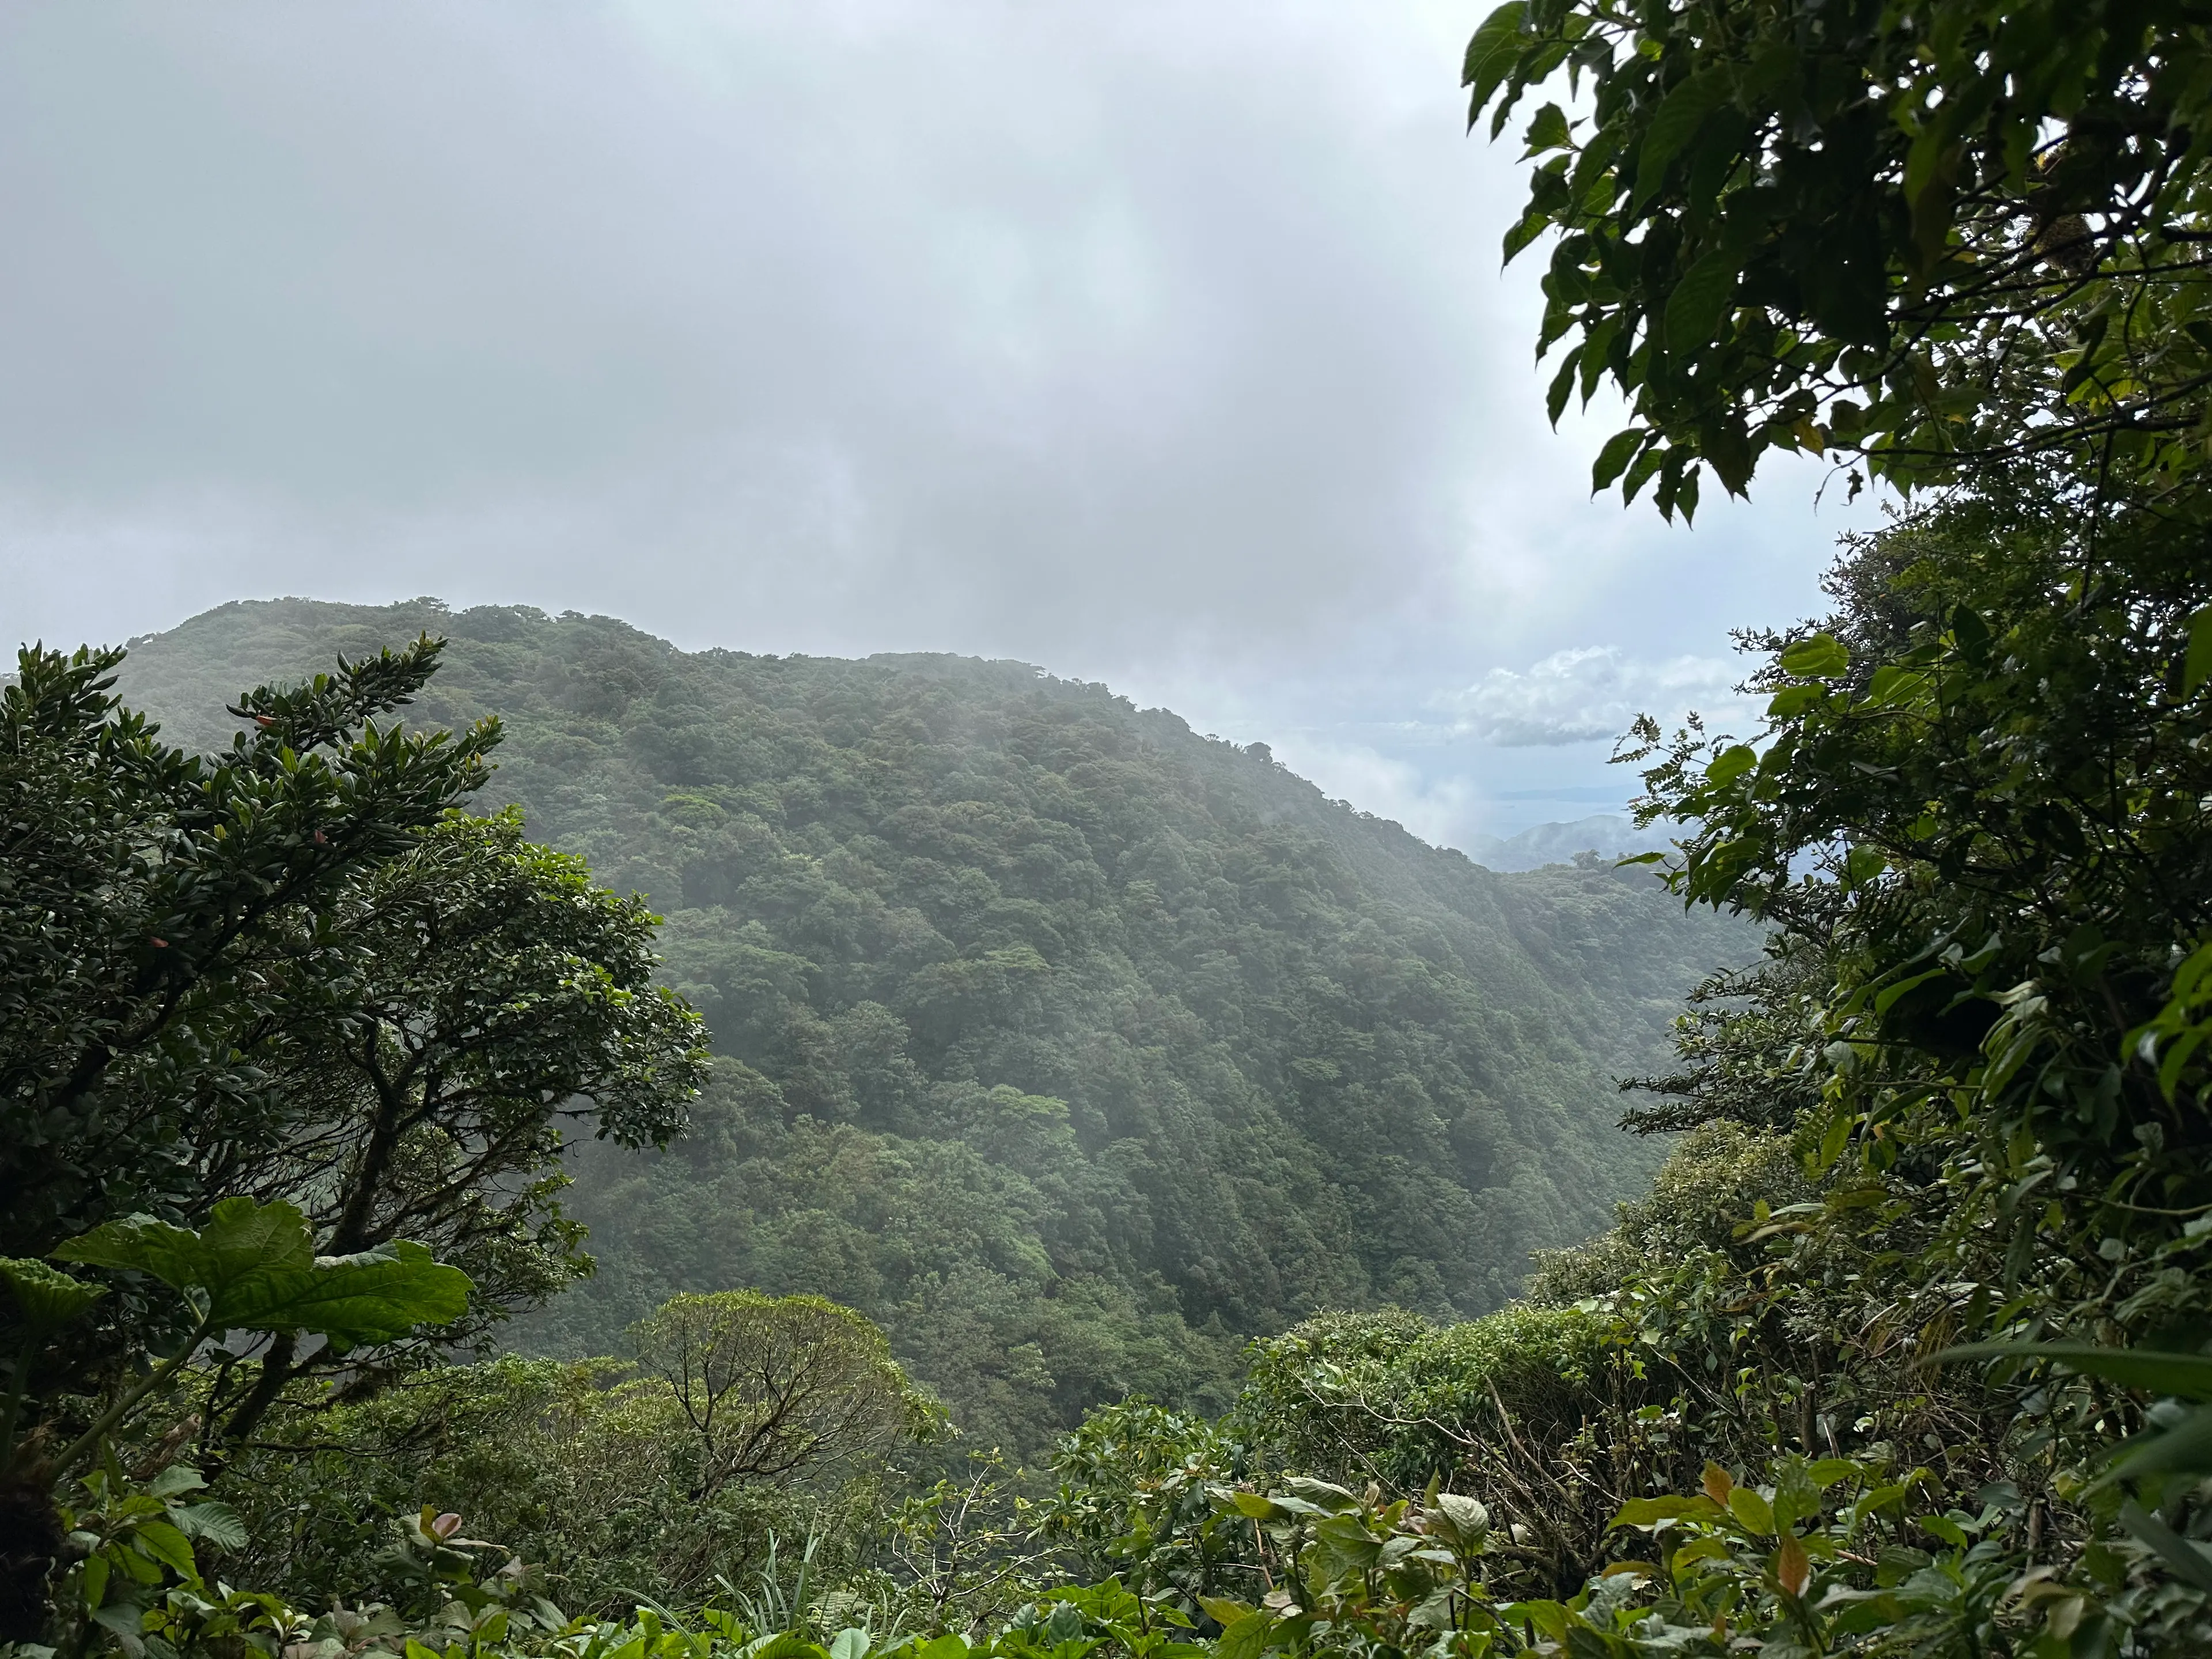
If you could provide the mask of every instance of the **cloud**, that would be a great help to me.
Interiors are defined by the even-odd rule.
[[[1498,667],[1448,701],[1459,731],[1484,744],[1502,747],[1555,746],[1619,738],[1639,714],[1651,714],[1670,726],[1692,710],[1723,722],[1747,715],[1755,708],[1733,689],[1745,673],[1742,664],[1725,659],[1686,655],[1656,663],[1638,660],[1610,646],[1561,649],[1522,672]]]
[[[1492,675],[1584,641],[1632,638],[1651,658],[1711,651],[1726,625],[1789,620],[1810,606],[1838,516],[1812,518],[1810,462],[1762,475],[1757,506],[1712,500],[1692,532],[1587,495],[1588,465],[1618,415],[1601,404],[1551,429],[1534,364],[1541,258],[1498,271],[1498,237],[1526,193],[1516,143],[1468,137],[1457,71],[1469,15],[1443,0],[1139,0],[1095,7],[894,0],[241,1],[189,12],[154,0],[86,0],[76,6],[0,6],[0,639],[121,640],[234,598],[301,593],[367,602],[420,595],[613,613],[684,646],[847,655],[920,648],[1021,658],[1255,738],[1310,729],[1408,770],[1344,763],[1345,793],[1444,833],[1492,790],[1547,781],[1515,758],[1574,766],[1575,751],[1457,743],[1434,688],[1474,684],[1467,732],[1507,728]],[[1513,730],[1548,731],[1541,697]]]
[[[1440,846],[1463,846],[1481,831],[1486,819],[1484,805],[1472,781],[1461,775],[1435,775],[1406,760],[1382,754],[1373,747],[1292,733],[1274,744],[1275,758],[1321,787],[1327,796],[1345,799],[1360,810],[1397,823],[1419,837]]]

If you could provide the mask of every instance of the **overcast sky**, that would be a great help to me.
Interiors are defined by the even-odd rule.
[[[1775,469],[1749,507],[1710,502],[1693,532],[1586,495],[1589,460],[1618,411],[1546,426],[1533,348],[1538,255],[1500,275],[1497,246],[1521,197],[1516,146],[1466,137],[1456,62],[1481,8],[1395,0],[1060,3],[1056,0],[337,0],[196,6],[78,1],[0,8],[0,635],[120,641],[235,597],[441,598],[610,612],[687,646],[845,654],[924,648],[1020,658],[1176,708],[1202,730],[1258,739],[1332,791],[1443,841],[1617,806],[1631,783],[1603,756],[1632,714],[1729,704],[1728,628],[1808,613],[1836,533],[1869,514],[1814,501],[1819,472]]]

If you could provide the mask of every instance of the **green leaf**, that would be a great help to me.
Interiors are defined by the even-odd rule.
[[[1907,977],[1882,988],[1874,997],[1873,1008],[1876,1014],[1885,1013],[1902,998],[1917,987],[1942,976],[1948,969],[1939,966]]]
[[[2212,1401],[2212,1356],[2134,1348],[2117,1348],[2082,1343],[2014,1343],[1996,1342],[1958,1346],[1937,1352],[1929,1363],[1950,1364],[1990,1358],[2035,1359],[2061,1364],[2075,1372],[2102,1377],[2130,1388],[2197,1401]]]
[[[1637,177],[1632,205],[1640,206],[1656,192],[1663,180],[1667,167],[1694,136],[1705,119],[1726,96],[1726,82],[1720,74],[1709,70],[1686,78],[1664,96],[1646,127],[1638,155]]]
[[[199,1575],[190,1542],[182,1531],[167,1522],[149,1520],[138,1524],[133,1530],[133,1538],[139,1547],[187,1580],[197,1583]]]
[[[1492,12],[1476,31],[1470,42],[1463,63],[1462,85],[1469,89],[1469,128],[1513,68],[1522,46],[1522,31],[1527,11],[1526,0],[1509,0]]]
[[[41,1339],[74,1322],[106,1292],[106,1287],[81,1281],[36,1260],[0,1257],[0,1282],[4,1282],[33,1339]]]
[[[1845,646],[1824,631],[1784,647],[1777,661],[1784,672],[1801,679],[1826,679],[1843,674],[1850,667],[1850,656]]]
[[[146,1272],[178,1289],[204,1291],[210,1329],[313,1332],[342,1346],[391,1340],[422,1323],[449,1324],[465,1311],[471,1281],[459,1269],[436,1263],[426,1247],[404,1241],[349,1257],[315,1258],[306,1219],[297,1207],[281,1201],[261,1206],[241,1196],[216,1204],[208,1225],[197,1234],[143,1215],[108,1224],[58,1248],[55,1256],[88,1265]]]
[[[2208,605],[2195,613],[2191,619],[2184,673],[2185,694],[2191,694],[2212,675],[2212,605]]]
[[[171,1465],[160,1472],[145,1489],[147,1496],[162,1499],[204,1489],[206,1483],[199,1471],[188,1465],[179,1463]]]
[[[312,1331],[346,1346],[392,1340],[420,1324],[450,1324],[465,1311],[471,1281],[459,1269],[436,1262],[430,1250],[417,1243],[398,1242],[374,1251],[349,1256],[317,1259],[303,1279],[269,1288],[265,1299],[235,1303],[235,1325],[242,1328]]]
[[[1649,1528],[1660,1522],[1676,1520],[1692,1516],[1717,1517],[1722,1511],[1709,1496],[1670,1496],[1632,1499],[1626,1502],[1608,1525]]]
[[[1231,1599],[1200,1595],[1197,1599],[1203,1610],[1218,1623],[1225,1628],[1250,1615],[1255,1611],[1250,1605]]]
[[[825,1659],[823,1650],[817,1644],[793,1632],[782,1632],[758,1638],[739,1650],[744,1659]]]
[[[1707,787],[1712,788],[1724,787],[1753,769],[1757,761],[1757,753],[1747,745],[1735,744],[1715,757],[1707,768],[1705,781]]]
[[[2132,1480],[2156,1474],[2179,1474],[2195,1476],[2212,1474],[2212,1408],[2201,1406],[2191,1411],[2169,1430],[2139,1435],[2124,1443],[2110,1472],[2112,1476]]]
[[[302,1213],[294,1206],[281,1202],[259,1206],[247,1197],[222,1200],[213,1206],[208,1225],[198,1234],[142,1214],[111,1223],[64,1244],[52,1253],[56,1259],[91,1266],[147,1273],[179,1290],[204,1289],[216,1306],[258,1295],[258,1286],[309,1270],[313,1261],[312,1239]]]
[[[1747,1528],[1756,1534],[1771,1534],[1776,1530],[1773,1512],[1769,1501],[1750,1486],[1736,1486],[1729,1494],[1727,1509]]]
[[[1215,1646],[1216,1659],[1255,1659],[1262,1650],[1273,1624],[1272,1615],[1263,1612],[1254,1612],[1240,1618],[1224,1628]]]
[[[1549,388],[1546,400],[1547,417],[1552,424],[1556,427],[1572,391],[1577,371],[1584,348],[1579,346],[1566,355]]]
[[[93,1613],[94,1621],[114,1634],[125,1654],[132,1659],[139,1659],[146,1651],[143,1635],[145,1610],[131,1601],[119,1601],[102,1606]]]
[[[1532,209],[1508,231],[1502,243],[1503,263],[1509,264],[1553,223],[1551,216],[1541,209]]]
[[[1571,143],[1571,131],[1565,113],[1557,103],[1547,103],[1534,117],[1525,135],[1526,155],[1532,156],[1551,150],[1568,147]]]
[[[204,1540],[221,1550],[243,1549],[250,1540],[244,1521],[232,1507],[217,1500],[178,1508],[173,1513],[179,1527],[188,1537]]]
[[[1615,434],[1602,447],[1592,470],[1592,495],[1605,489],[1621,473],[1650,435],[1645,428],[1633,428]]]
[[[1666,349],[1679,359],[1712,340],[1735,292],[1737,277],[1736,261],[1717,249],[1700,257],[1682,273],[1668,295],[1664,310]]]
[[[2203,1547],[2185,1538],[2130,1499],[2123,1504],[2119,1513],[2122,1522],[2136,1537],[2156,1552],[2175,1572],[2200,1589],[2212,1592],[2212,1556],[2208,1556]]]

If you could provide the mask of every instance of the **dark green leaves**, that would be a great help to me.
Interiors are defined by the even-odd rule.
[[[302,1212],[288,1203],[258,1206],[248,1198],[234,1198],[217,1203],[208,1226],[195,1233],[144,1216],[112,1223],[58,1249],[56,1257],[90,1266],[145,1273],[194,1297],[207,1330],[298,1331],[321,1334],[340,1347],[390,1340],[422,1324],[449,1324],[465,1310],[470,1281],[459,1270],[436,1263],[421,1245],[403,1243],[351,1256],[316,1258]]]
[[[2204,154],[2173,152],[2172,134],[2203,131],[2212,115],[2212,45],[2180,0],[2138,6],[2127,0],[1952,0],[1842,15],[1727,0],[1717,8],[1632,9],[1571,0],[1553,7],[1500,9],[1480,26],[1466,56],[1471,124],[1494,106],[1493,137],[1519,100],[1570,69],[1589,123],[1571,189],[1542,161],[1509,254],[1549,228],[1589,249],[1610,283],[1545,323],[1547,344],[1562,332],[1645,331],[1645,351],[1604,364],[1682,480],[1706,464],[1731,491],[1743,489],[1768,448],[1852,451],[1878,476],[1910,490],[2007,463],[2022,427],[2038,427],[2037,448],[2095,465],[2109,482],[2187,477],[2205,460],[2195,439],[2212,384]],[[1541,115],[1531,156],[1565,142]],[[1656,498],[1666,512],[1682,489],[1662,477]]]
[[[0,1250],[33,1257],[106,1216],[142,1209],[194,1211],[199,1196],[186,1190],[195,1159],[175,1155],[175,1141],[252,1085],[232,1036],[273,1013],[262,977],[241,978],[239,965],[300,929],[362,867],[398,852],[483,781],[497,727],[488,722],[459,736],[373,728],[371,721],[408,702],[434,671],[440,644],[425,637],[289,690],[260,688],[236,705],[252,729],[213,758],[165,744],[112,694],[120,652],[20,652],[15,683],[0,689],[0,1183],[10,1200],[0,1218]]]
[[[1526,0],[1510,0],[1498,7],[1480,24],[1470,42],[1463,64],[1463,84],[1470,90],[1469,124],[1471,127],[1520,58],[1522,43],[1522,29],[1527,11]]]
[[[2184,686],[2185,694],[2192,694],[2212,676],[2212,605],[2196,611],[2191,620],[2185,661]]]
[[[1690,348],[1706,340],[1717,327],[1733,295],[1737,279],[1734,261],[1717,250],[1701,258],[1681,275],[1668,298],[1665,311],[1667,338],[1671,347]]]
[[[1650,435],[1642,428],[1631,428],[1614,434],[1602,447],[1592,470],[1592,493],[1603,489],[1620,475]]]
[[[1637,203],[1647,202],[1662,183],[1668,165],[1696,134],[1708,115],[1723,100],[1727,93],[1726,79],[1719,71],[1709,70],[1686,78],[1665,95],[1644,132],[1638,159],[1635,197]]]
[[[2173,1352],[2078,1343],[1993,1343],[1954,1346],[1934,1357],[1939,1363],[1960,1363],[1984,1359],[2038,1360],[2060,1365],[2077,1373],[2101,1377],[2132,1389],[2194,1401],[2212,1401],[2212,1356],[2191,1352]]]

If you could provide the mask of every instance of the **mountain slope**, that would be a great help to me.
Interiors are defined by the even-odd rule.
[[[1666,850],[1670,842],[1664,828],[1639,829],[1632,818],[1618,814],[1596,814],[1572,821],[1541,823],[1506,837],[1479,835],[1469,842],[1470,856],[1489,868],[1502,872],[1525,872],[1553,863],[1571,862],[1579,853],[1592,852],[1608,860],[1650,850]]]
[[[554,1350],[607,1349],[625,1322],[673,1288],[815,1289],[873,1313],[972,1436],[1029,1451],[1088,1404],[1133,1390],[1188,1399],[1218,1392],[1242,1340],[1322,1307],[1396,1304],[1444,1316],[1486,1310],[1514,1292],[1529,1252],[1592,1233],[1649,1171],[1654,1150],[1619,1133],[1613,1077],[1652,1062],[1683,994],[1705,971],[1753,953],[1747,927],[1684,913],[1644,873],[1590,866],[1499,875],[1324,797],[1263,755],[1193,734],[1179,718],[1021,665],[924,655],[847,660],[683,652],[611,619],[490,607],[450,615],[431,600],[376,609],[291,601],[228,605],[133,647],[124,689],[180,740],[222,741],[228,696],[428,629],[452,636],[448,664],[416,714],[433,723],[500,713],[509,730],[492,796],[523,805],[534,836],[588,855],[602,880],[645,891],[665,915],[667,972],[710,1018],[720,1060],[694,1136],[657,1159],[584,1150],[572,1206],[592,1227],[602,1271],[521,1333]]]

